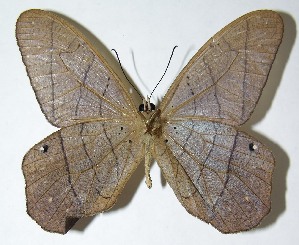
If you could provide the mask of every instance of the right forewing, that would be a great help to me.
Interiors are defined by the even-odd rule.
[[[249,13],[239,18],[228,25],[211,38],[194,56],[183,70],[178,76],[163,99],[161,105],[162,117],[178,119],[179,118],[187,120],[191,118],[201,120],[212,120],[224,122],[233,125],[241,125],[248,120],[258,101],[264,87],[278,48],[281,42],[283,31],[283,23],[280,15],[272,11],[264,10]]]

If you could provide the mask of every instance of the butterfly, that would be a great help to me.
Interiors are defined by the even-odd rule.
[[[149,171],[151,160],[156,160],[167,182],[182,205],[190,214],[210,224],[223,233],[231,233],[248,230],[257,226],[270,211],[271,181],[275,162],[271,151],[260,142],[239,129],[250,117],[259,99],[282,39],[283,31],[283,23],[281,17],[275,12],[267,10],[254,11],[239,18],[228,25],[211,38],[194,56],[179,74],[164,97],[158,109],[151,108],[149,100],[144,102],[143,111],[139,111],[124,85],[106,61],[81,33],[64,19],[50,12],[39,10],[28,10],[21,14],[17,21],[16,28],[17,42],[33,89],[42,111],[49,122],[60,129],[33,146],[24,156],[22,167],[26,183],[27,213],[45,230],[64,234],[82,217],[91,216],[109,209],[113,206],[129,178],[142,160],[144,159],[146,182],[150,188],[151,182]]]

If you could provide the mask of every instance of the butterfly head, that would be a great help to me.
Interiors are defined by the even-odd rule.
[[[154,104],[150,102],[150,98],[147,96],[146,100],[144,97],[143,102],[144,103],[140,104],[139,109],[140,112],[144,112],[148,113],[155,110],[155,106]]]
[[[161,112],[158,108],[158,110],[155,109],[155,105],[154,104],[150,102],[150,97],[149,99],[148,95],[146,99],[143,99],[143,105],[142,103],[139,107],[139,112],[142,118],[144,123],[145,129],[144,133],[147,134],[151,135],[155,135],[159,134],[161,127],[161,120],[160,118]]]

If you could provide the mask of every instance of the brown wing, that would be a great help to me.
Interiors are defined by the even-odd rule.
[[[258,141],[239,131],[235,126],[243,124],[250,116],[256,105],[266,81],[282,37],[283,25],[280,15],[272,11],[255,11],[239,18],[220,31],[201,48],[179,75],[170,88],[161,104],[162,137],[157,139],[153,152],[160,166],[167,181],[173,189],[178,199],[188,212],[214,226],[222,232],[227,233],[242,231],[255,227],[270,210],[271,179],[274,166],[274,159],[270,151]]]
[[[91,122],[89,123],[79,124],[63,128],[49,136],[36,145],[25,155],[22,168],[26,181],[27,213],[43,228],[48,231],[62,233],[66,233],[80,217],[89,216],[107,210],[113,205],[128,179],[144,155],[139,133],[132,129],[132,122],[112,123],[114,122]]]
[[[245,133],[237,131],[234,127],[214,122],[189,120],[184,122],[180,121],[167,125],[163,131],[163,137],[157,140],[154,150],[154,156],[162,170],[163,174],[179,200],[189,213],[211,224],[223,233],[229,233],[243,231],[255,227],[270,210],[271,179],[274,166],[274,159],[270,151],[262,144]]]
[[[16,25],[16,34],[17,40],[27,72],[41,108],[49,122],[55,126],[61,127],[73,124],[78,120],[87,121],[96,118],[121,118],[126,115],[134,114],[136,110],[130,97],[117,77],[101,56],[93,50],[92,46],[88,42],[77,30],[64,20],[52,13],[40,10],[30,10],[21,14]]]
[[[195,55],[188,64],[178,76],[170,88],[162,102],[161,106],[162,116],[168,118],[180,118],[184,119],[193,118],[215,120],[227,123],[233,125],[241,125],[249,118],[256,105],[266,81],[278,48],[281,42],[283,31],[283,23],[281,17],[276,13],[272,11],[263,10],[249,13],[236,20],[224,28],[208,41]]]
[[[30,10],[21,14],[17,22],[16,34],[21,53],[36,96],[41,108],[49,122],[56,126],[63,127],[60,131],[54,133],[33,147],[25,156],[23,162],[23,171],[26,182],[27,212],[44,229],[53,232],[66,233],[80,217],[87,216],[109,209],[116,201],[117,197],[144,154],[142,146],[140,132],[136,123],[140,119],[130,97],[116,76],[99,54],[95,52],[82,35],[62,19],[52,13],[39,10]]]

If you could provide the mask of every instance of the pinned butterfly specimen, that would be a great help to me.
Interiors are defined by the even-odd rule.
[[[147,186],[151,186],[149,169],[152,159],[156,160],[167,182],[173,190],[178,200],[189,213],[212,225],[224,234],[248,230],[258,225],[270,209],[271,180],[274,167],[274,159],[270,150],[257,140],[237,128],[248,120],[258,102],[282,38],[283,24],[281,17],[275,12],[266,10],[251,12],[237,19],[216,34],[199,50],[176,78],[157,109],[153,110],[146,101],[143,107],[145,111],[140,112],[123,84],[107,63],[82,34],[63,19],[50,12],[39,10],[30,10],[21,14],[16,24],[16,37],[29,78],[42,111],[49,122],[60,129],[32,147],[24,157],[22,167],[26,182],[27,212],[44,230],[65,234],[79,218],[93,215],[111,208],[138,164],[144,160]]]

